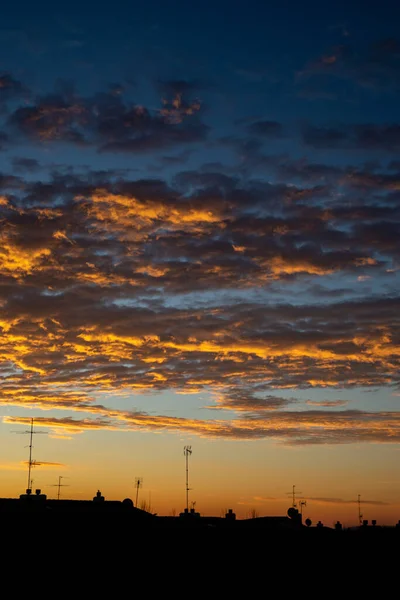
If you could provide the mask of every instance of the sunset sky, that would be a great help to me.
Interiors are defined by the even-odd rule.
[[[390,525],[400,520],[400,6],[398,2],[222,1],[149,0],[143,3],[117,1],[111,4],[24,2],[8,4],[0,34],[0,497],[18,497],[27,487],[30,421],[34,421],[32,485],[54,499],[62,477],[61,498],[91,499],[99,489],[108,500],[136,499],[135,479],[143,478],[137,503],[163,516],[181,512],[186,506],[185,446],[189,445],[189,504],[203,515],[221,516],[231,507],[239,518],[287,514],[294,485],[296,504],[313,523],[357,525],[360,499],[363,518]]]

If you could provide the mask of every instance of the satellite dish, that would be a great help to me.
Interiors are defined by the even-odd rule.
[[[305,522],[306,526],[309,527],[310,527],[312,523],[311,519],[307,518]]]
[[[290,507],[287,512],[288,516],[291,518],[295,518],[298,514],[298,510],[296,508],[292,507]]]

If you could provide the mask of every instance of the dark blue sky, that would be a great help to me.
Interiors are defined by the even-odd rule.
[[[185,82],[185,97],[198,98],[202,103],[201,117],[211,129],[206,139],[243,135],[237,122],[246,119],[276,121],[284,125],[286,143],[274,141],[277,149],[287,148],[287,138],[291,137],[290,148],[299,155],[304,151],[297,146],[298,130],[311,120],[316,125],[328,126],[332,123],[388,123],[398,118],[399,66],[399,48],[394,45],[398,31],[399,8],[396,2],[323,3],[317,2],[204,2],[194,7],[185,2],[152,2],[143,3],[121,2],[102,8],[82,8],[81,3],[70,3],[56,11],[53,3],[38,3],[34,11],[24,3],[9,7],[0,31],[1,68],[29,88],[30,97],[43,96],[64,85],[87,97],[119,87],[126,97],[151,109],[159,109],[163,82]]]
[[[378,59],[371,48],[377,41],[398,36],[399,7],[397,2],[335,2],[330,4],[318,2],[203,2],[194,7],[188,2],[150,2],[145,3],[121,2],[101,8],[82,8],[81,3],[72,3],[55,11],[53,3],[37,3],[33,12],[29,4],[20,3],[7,8],[7,19],[3,21],[0,33],[0,44],[3,69],[9,69],[39,91],[51,88],[57,78],[72,79],[82,92],[92,92],[112,83],[135,86],[134,92],[140,101],[152,97],[152,86],[156,80],[188,80],[197,82],[202,96],[222,102],[232,117],[262,111],[277,119],[305,118],[311,113],[320,118],[382,118],[382,105],[374,96],[370,97],[354,88],[354,80],[373,86],[379,79],[379,66],[373,60],[383,62],[382,51]],[[329,75],[319,72],[319,78],[315,80],[318,60],[339,51],[341,46],[343,54],[342,77],[332,82]],[[386,118],[394,117],[395,102],[387,97],[384,102]],[[329,93],[335,96],[336,101],[326,102]],[[318,91],[323,102],[316,102]]]

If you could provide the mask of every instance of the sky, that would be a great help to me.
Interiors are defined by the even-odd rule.
[[[34,462],[31,485],[53,498],[91,499],[99,489],[108,500],[133,499],[139,506],[161,515],[179,514],[188,505],[205,516],[222,516],[230,507],[239,517],[285,515],[293,502],[312,523],[357,525],[360,517],[391,526],[400,519],[400,346],[400,8],[398,2],[204,1],[197,5],[181,1],[117,2],[108,5],[46,2],[9,4],[0,34],[0,497],[17,497],[26,490],[30,449]],[[29,432],[34,421],[31,450]]]

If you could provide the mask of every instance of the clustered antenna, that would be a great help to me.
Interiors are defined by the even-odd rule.
[[[287,494],[291,494],[292,498],[292,505],[291,509],[299,510],[296,508],[299,504],[299,509],[301,515],[302,515],[303,509],[307,504],[306,500],[301,500],[297,503],[295,488],[297,487],[294,485],[292,486],[292,490],[291,492],[287,492]],[[300,494],[303,492],[297,492]]]
[[[293,485],[292,488],[292,492],[288,492],[287,493],[292,495],[292,508],[293,508],[297,509],[297,505],[295,491],[295,485]],[[300,505],[302,504],[300,501]],[[301,492],[300,492],[298,493],[303,493]]]
[[[184,449],[184,453],[186,460],[186,508],[188,513],[189,511],[189,489],[190,491],[189,484],[189,480],[188,461],[189,457],[192,453],[192,451],[191,446],[185,446]]]

